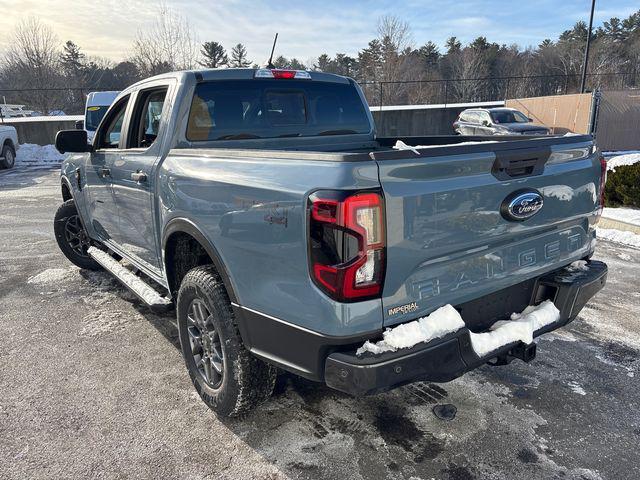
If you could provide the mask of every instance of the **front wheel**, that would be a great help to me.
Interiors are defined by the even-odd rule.
[[[15,162],[16,155],[15,151],[11,145],[5,145],[2,147],[1,156],[4,158],[0,160],[0,168],[10,169],[14,166]]]
[[[100,265],[88,255],[87,251],[91,244],[82,222],[78,213],[73,198],[64,202],[58,209],[55,215],[54,222],[54,231],[57,243],[61,251],[72,263],[81,268],[92,270],[101,270]]]
[[[182,281],[177,298],[177,316],[180,342],[185,362],[192,382],[201,398],[216,414],[226,417],[235,417],[246,413],[270,396],[275,385],[277,370],[255,357],[244,347],[225,288],[213,266],[208,265],[194,268],[187,273]]]

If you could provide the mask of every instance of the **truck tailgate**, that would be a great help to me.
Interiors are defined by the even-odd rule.
[[[524,281],[588,255],[595,246],[593,225],[599,206],[600,161],[589,136],[574,136],[422,149],[417,153],[408,150],[372,154],[378,164],[380,181],[384,192],[387,223],[387,261],[383,300],[384,326],[414,319],[447,303],[457,305]],[[510,215],[507,206],[520,193],[532,192],[541,194],[543,205],[531,218],[520,220]]]

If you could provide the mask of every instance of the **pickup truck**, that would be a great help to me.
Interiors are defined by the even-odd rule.
[[[19,145],[16,129],[9,125],[4,125],[0,124],[0,169],[8,169],[13,167],[15,163],[17,149]]]
[[[58,245],[71,262],[84,269],[105,268],[154,310],[175,308],[181,347],[190,378],[204,402],[220,416],[242,415],[270,395],[279,368],[354,395],[372,394],[419,380],[447,382],[485,363],[506,364],[516,358],[529,361],[536,355],[534,337],[569,323],[604,284],[608,266],[592,259],[596,242],[595,225],[601,213],[605,164],[589,135],[547,136],[379,138],[362,90],[353,79],[317,72],[271,69],[224,69],[164,74],[135,84],[119,94],[101,122],[91,145],[82,130],[59,131],[55,147],[67,155],[61,170],[62,204],[55,216],[54,227]]]

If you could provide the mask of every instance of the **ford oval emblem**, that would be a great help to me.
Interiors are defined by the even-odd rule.
[[[540,211],[543,206],[543,197],[538,191],[531,189],[516,191],[508,196],[503,202],[501,206],[501,213],[505,219],[512,221],[523,221],[533,216]]]

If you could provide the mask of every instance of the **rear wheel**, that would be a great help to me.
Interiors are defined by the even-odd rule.
[[[55,215],[54,224],[54,231],[57,243],[62,252],[72,263],[81,268],[92,270],[101,270],[100,265],[88,255],[87,250],[91,245],[91,241],[86,232],[77,210],[73,198],[64,202],[58,209]]]
[[[276,379],[276,368],[265,363],[253,356],[243,345],[225,288],[213,266],[200,266],[189,271],[182,281],[177,300],[177,317],[181,347],[189,375],[193,384],[203,401],[217,414],[221,416],[235,417],[246,413],[271,395]]]
[[[14,167],[16,154],[14,149],[11,145],[5,144],[2,148],[1,156],[4,158],[0,162],[0,168],[8,169]]]

